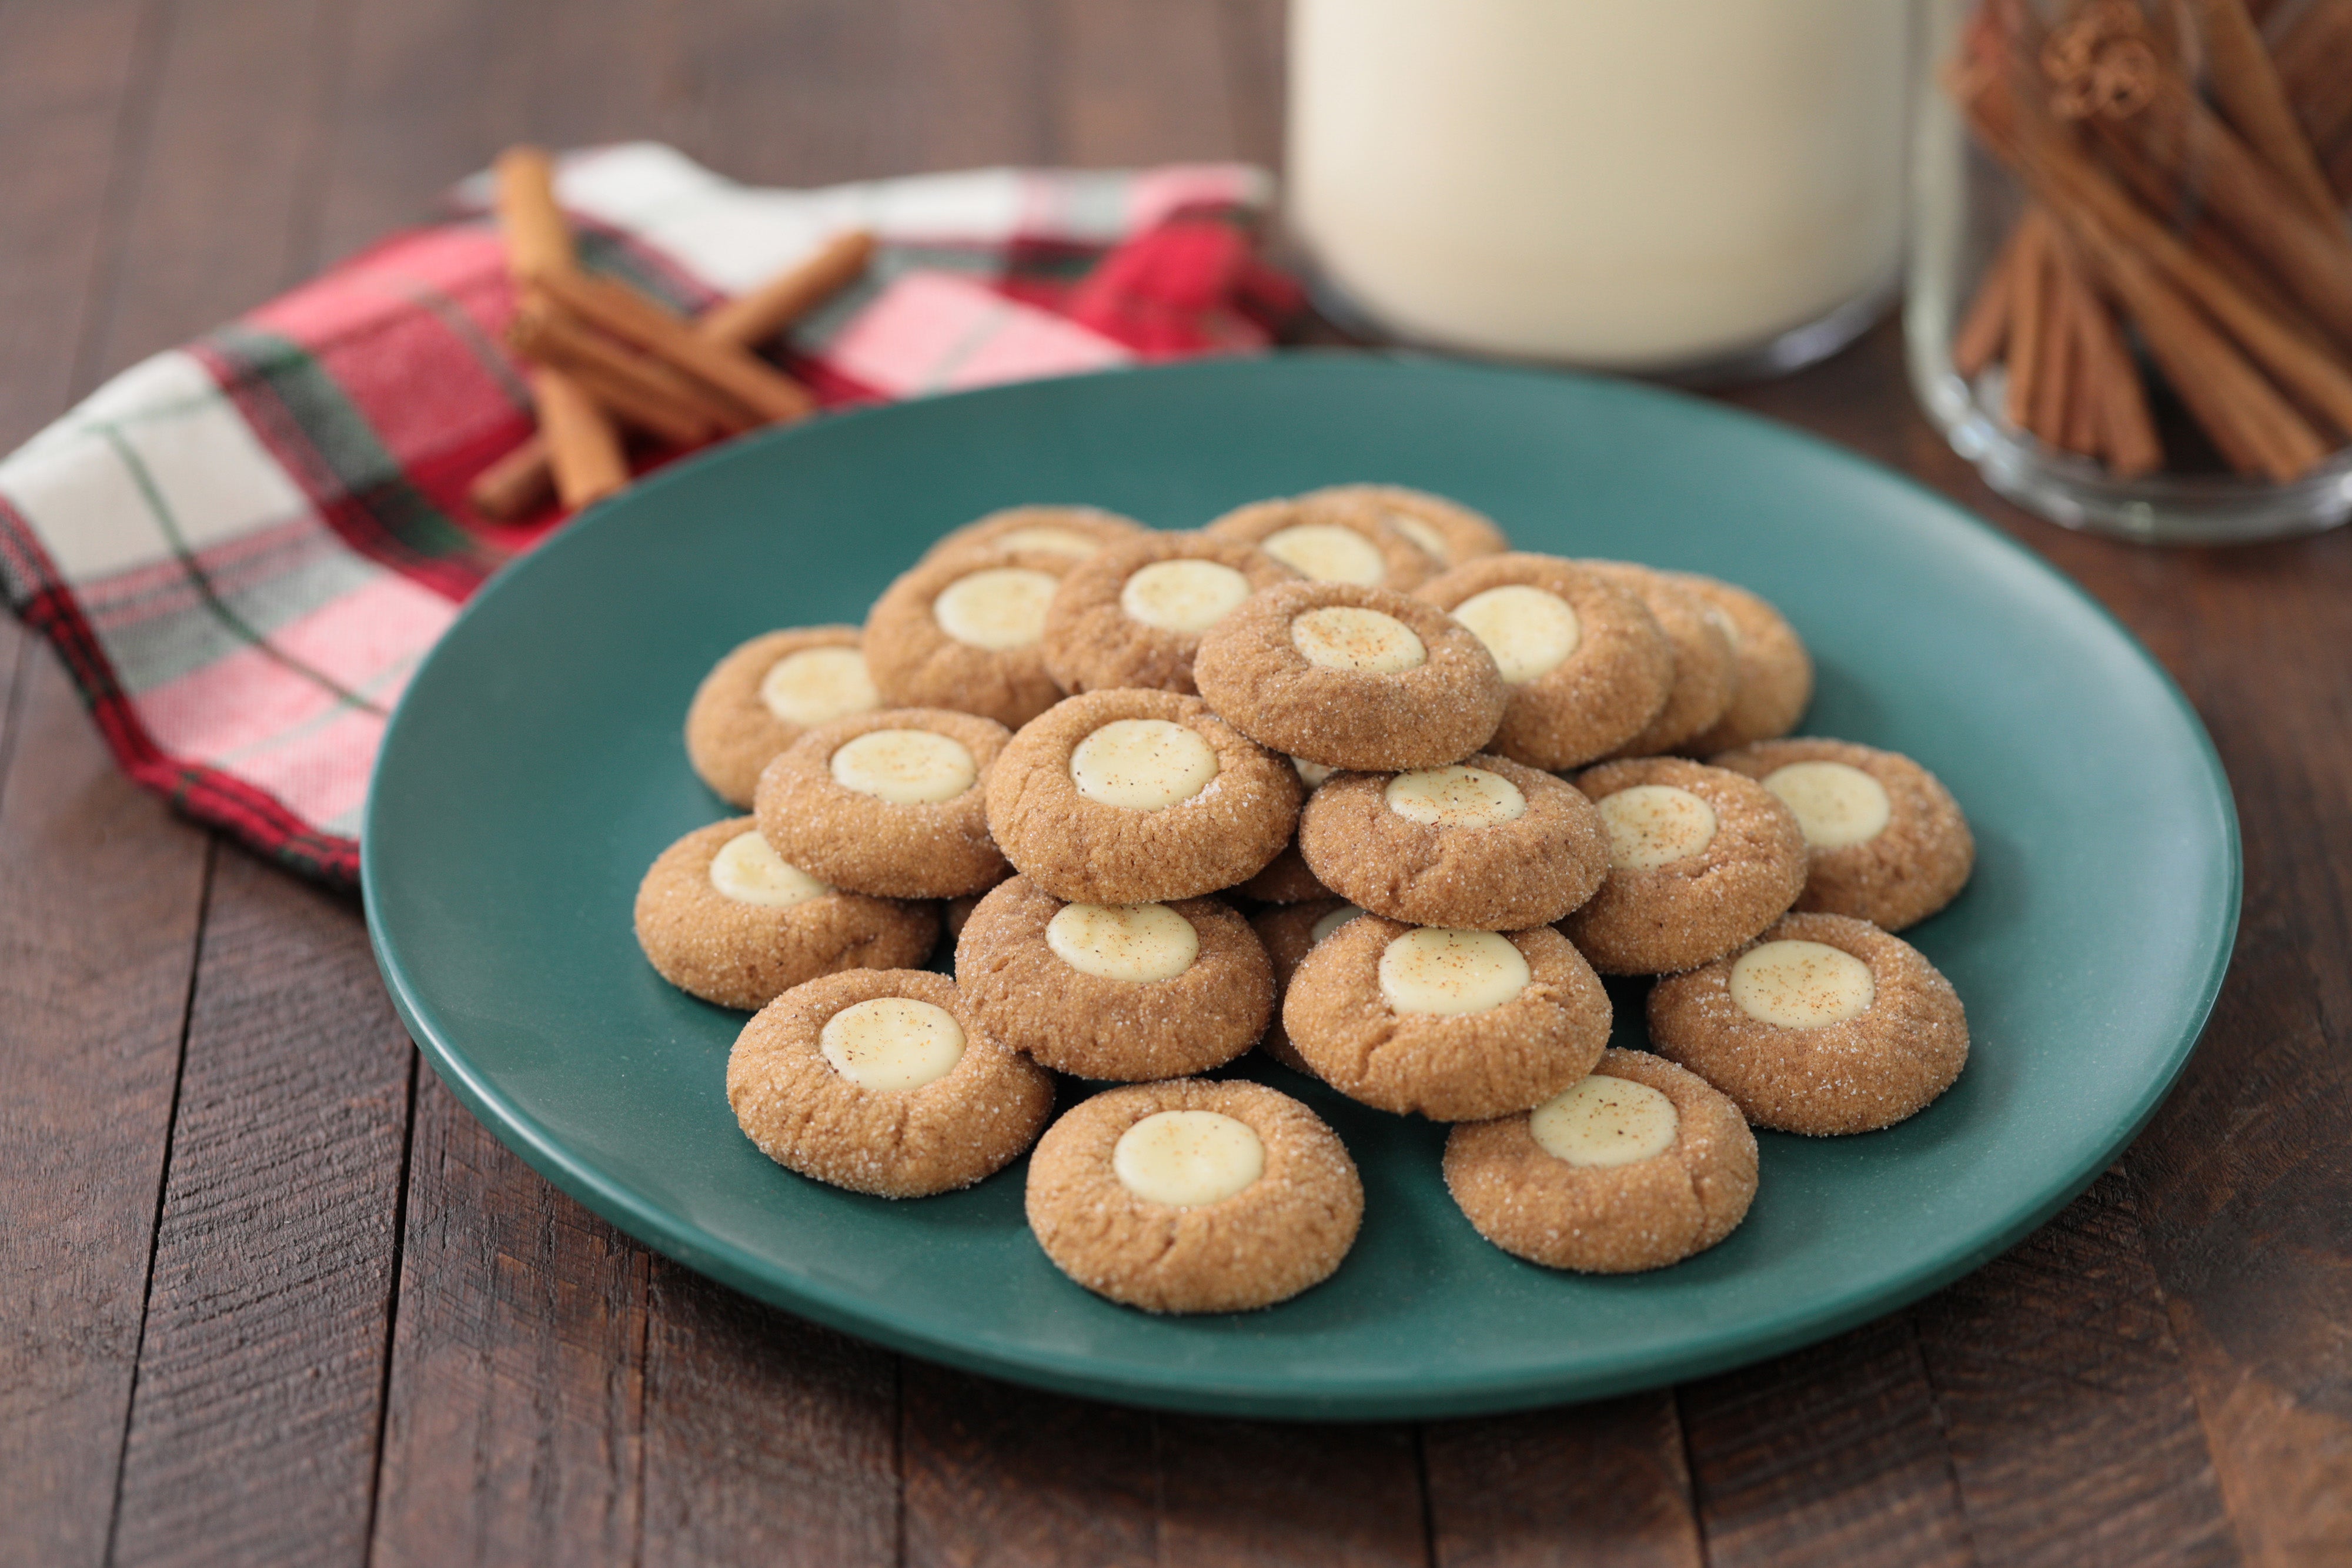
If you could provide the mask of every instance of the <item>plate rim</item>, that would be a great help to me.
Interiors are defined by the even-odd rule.
[[[1074,1396],[1144,1407],[1248,1417],[1330,1421],[1412,1419],[1504,1412],[1598,1398],[1690,1380],[1785,1353],[1900,1309],[2010,1249],[2078,1197],[2143,1130],[2176,1085],[2216,1008],[2242,919],[2245,871],[2235,794],[2208,727],[2169,672],[2105,604],[2022,542],[1914,476],[1790,423],[1673,389],[1587,372],[1473,363],[1411,350],[1309,350],[1137,365],[841,411],[816,422],[768,429],[667,465],[613,499],[588,508],[479,587],[419,664],[383,733],[362,824],[361,893],[372,951],[398,1015],[435,1072],[478,1121],[543,1177],[638,1241],[743,1293],[866,1341],[944,1364]],[[2047,1201],[1977,1232],[1968,1244],[1822,1306],[1799,1307],[1628,1355],[1603,1372],[1456,1375],[1433,1391],[1401,1379],[1359,1377],[1318,1392],[1122,1365],[1113,1375],[1085,1354],[976,1345],[900,1321],[887,1302],[811,1278],[782,1279],[777,1262],[687,1224],[580,1156],[519,1103],[496,1089],[430,1021],[381,920],[379,880],[365,852],[383,795],[377,788],[421,679],[465,624],[504,592],[532,561],[644,505],[688,475],[857,422],[889,418],[908,408],[1005,397],[1063,383],[1228,374],[1302,364],[1585,385],[1608,394],[1662,403],[1765,432],[1880,482],[1892,481],[1950,521],[1966,526],[2093,612],[2140,662],[2195,739],[2202,773],[2214,789],[2224,859],[2225,901],[2195,1008],[2116,1134],[2055,1184]]]

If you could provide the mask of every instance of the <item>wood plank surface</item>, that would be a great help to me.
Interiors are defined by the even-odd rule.
[[[299,883],[245,852],[224,847],[215,870],[197,970],[121,1487],[114,1559],[121,1563],[341,1563],[364,1556],[374,1473],[414,1051],[392,1012],[352,901]]]
[[[1623,1568],[1697,1568],[1705,1561],[1679,1415],[1672,1392],[1659,1391],[1573,1407],[1492,1418],[1430,1424],[1424,1436],[1435,1562],[1444,1568],[1532,1568],[1561,1562],[1606,1563]]]
[[[2053,1568],[2234,1564],[2239,1558],[2178,1348],[2173,1341],[2125,1178],[2112,1174],[2021,1246],[1927,1301],[1916,1315],[1924,1363],[1935,1392],[1972,1542],[1981,1561]]]
[[[0,1563],[138,1561],[1539,1563],[2343,1563],[2352,1552],[2352,533],[2236,551],[2153,551],[2052,529],[1996,501],[1915,409],[1891,321],[1837,361],[1729,398],[1897,465],[1997,520],[2090,588],[2170,667],[2213,730],[2245,817],[2249,893],[2236,968],[2182,1084],[2120,1167],[2020,1249],[1923,1304],[1811,1350],[1671,1393],[1499,1419],[1331,1429],[1150,1415],[1017,1389],[893,1357],[761,1308],[649,1255],[550,1187],[423,1075],[374,983],[354,912],[178,823],[113,773],[53,658],[0,623]],[[680,7],[660,0],[0,0],[0,142],[37,152],[0,165],[0,447],[13,444],[106,371],[199,330],[404,222],[505,142],[666,138],[732,176],[795,185],[988,162],[1279,156],[1282,0],[724,0]]]
[[[1678,1396],[1708,1563],[1722,1568],[1825,1562],[1873,1568],[1963,1568],[1978,1563],[1957,1491],[1952,1466],[1909,1313],[1898,1312],[1843,1336],[1733,1373],[1682,1386]]]
[[[182,1030],[210,844],[116,772],[55,658],[28,648],[9,738],[9,767],[0,801],[0,1188],[8,1194],[8,1223],[0,1227],[0,1560],[58,1568],[103,1560],[141,1336],[156,1209],[177,1084]]]
[[[117,774],[55,658],[10,622],[0,640],[6,695],[0,699],[0,1189],[9,1199],[0,1240],[0,1563],[66,1566],[101,1561],[106,1546],[143,1312],[145,1288],[208,845]],[[94,0],[81,6],[0,5],[0,143],[13,150],[0,167],[0,445],[15,445],[87,389],[95,304],[108,289],[118,171],[135,160],[138,101],[153,68],[152,19],[141,5]]]
[[[885,1568],[899,1559],[897,1357],[757,1303],[665,1260],[654,1260],[646,1310],[644,1551],[646,1567],[734,1562],[823,1563],[842,1568]]]
[[[567,1565],[635,1561],[639,1549],[648,1254],[532,1175],[428,1071],[420,1075],[411,1136],[410,1177],[371,1562],[384,1566],[475,1563]]]

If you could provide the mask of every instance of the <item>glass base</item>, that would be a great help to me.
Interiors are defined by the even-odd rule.
[[[2064,527],[2150,543],[2190,546],[2257,542],[2326,531],[2352,518],[2352,450],[2338,454],[2315,472],[2290,483],[2277,484],[2228,476],[2163,476],[2120,481],[2089,460],[2053,449],[1996,417],[1955,371],[1914,365],[1915,381],[1921,401],[1958,453],[1974,463],[1990,487],[2016,504]],[[1983,379],[1990,401],[1997,401],[2001,386],[1997,370]]]
[[[1707,358],[1644,368],[1586,365],[1568,357],[1513,354],[1473,349],[1394,331],[1353,299],[1319,267],[1303,267],[1313,305],[1328,319],[1352,336],[1370,342],[1492,362],[1556,368],[1584,368],[1605,373],[1628,375],[1695,389],[1731,386],[1779,377],[1829,357],[1856,340],[1885,314],[1896,294],[1900,276],[1893,272],[1868,290],[1818,319],[1776,335],[1761,344]]]

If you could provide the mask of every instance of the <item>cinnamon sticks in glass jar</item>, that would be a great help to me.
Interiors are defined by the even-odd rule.
[[[473,506],[491,517],[516,517],[542,504],[551,490],[566,508],[576,508],[624,487],[629,477],[623,440],[630,433],[675,448],[808,416],[817,404],[808,389],[751,351],[864,274],[875,246],[872,235],[844,233],[770,282],[688,319],[617,278],[588,273],[577,265],[569,230],[554,200],[552,162],[540,150],[517,147],[501,155],[494,168],[494,206],[520,303],[509,332],[509,346],[526,361],[539,428],[524,444],[478,475],[468,493]]]
[[[2352,235],[2345,208],[2352,191],[2352,0],[2280,5],[2269,40],[2246,0],[1984,0],[1968,18],[1942,78],[1976,142],[2012,176],[2024,202],[1952,332],[1949,362],[1985,410],[2050,453],[2088,461],[2116,482],[2216,469],[2281,486],[2320,474],[2352,445]]]

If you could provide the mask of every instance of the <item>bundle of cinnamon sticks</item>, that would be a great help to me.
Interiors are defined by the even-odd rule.
[[[477,476],[469,498],[484,513],[511,518],[540,505],[551,489],[566,508],[576,508],[624,487],[630,478],[624,437],[631,434],[677,449],[807,415],[817,407],[810,390],[752,352],[864,272],[875,246],[872,235],[858,231],[837,236],[806,260],[748,294],[719,303],[691,321],[617,278],[587,273],[577,265],[572,235],[554,200],[551,161],[537,148],[515,148],[495,164],[495,207],[520,305],[509,330],[509,343],[529,364],[528,380],[540,427],[534,436]]]
[[[2285,19],[2275,51],[2263,38],[2263,0],[1987,0],[1973,17],[1946,80],[1979,142],[2017,177],[2028,199],[1955,334],[1953,361],[1970,382],[2000,362],[2007,419],[2049,445],[2097,461],[2119,479],[2188,465],[2160,440],[2148,391],[2158,376],[2231,470],[2280,483],[2306,475],[2352,441],[2352,237],[2345,210],[2352,193],[2352,0],[2311,0]]]

